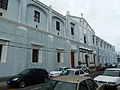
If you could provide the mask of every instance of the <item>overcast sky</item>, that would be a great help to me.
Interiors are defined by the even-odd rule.
[[[83,16],[94,30],[97,36],[101,37],[103,39],[109,43],[110,43],[116,47],[116,51],[120,51],[120,0],[39,0],[42,2],[47,5],[47,6],[52,5],[52,8],[60,13],[64,15],[66,14],[66,11],[69,11],[71,15],[77,16],[81,16],[81,13],[83,13]]]

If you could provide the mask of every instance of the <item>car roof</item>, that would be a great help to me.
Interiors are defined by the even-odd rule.
[[[66,75],[68,76],[63,76],[51,79],[54,80],[66,82],[75,83],[79,83],[83,81],[83,80],[90,79],[90,77],[85,76],[73,75]]]
[[[40,68],[29,68],[26,70],[44,70],[46,69]]]
[[[105,69],[108,70],[120,70],[120,68],[107,68],[109,69]]]
[[[69,70],[75,71],[78,70],[83,70],[81,69],[76,69],[72,68],[74,69],[66,69]]]

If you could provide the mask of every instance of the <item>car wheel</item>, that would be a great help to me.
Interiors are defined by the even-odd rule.
[[[47,83],[48,82],[48,78],[44,78],[44,82]]]
[[[19,83],[19,87],[24,88],[26,84],[25,83],[24,81],[20,81]]]

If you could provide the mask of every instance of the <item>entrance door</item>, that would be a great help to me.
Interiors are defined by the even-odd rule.
[[[93,55],[94,63],[96,66],[96,55],[95,54]]]
[[[85,60],[87,68],[89,66],[88,63],[88,55],[85,55]]]
[[[75,67],[75,63],[74,61],[75,57],[74,59],[75,56],[75,53],[73,52],[71,52],[71,67],[74,68]]]

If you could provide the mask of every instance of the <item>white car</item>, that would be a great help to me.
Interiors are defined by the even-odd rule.
[[[94,78],[95,81],[101,84],[105,84],[114,85],[119,85],[120,83],[120,68],[108,68],[110,69],[106,69],[103,74],[104,75],[100,75]]]
[[[53,71],[52,70],[49,74],[49,77],[54,77],[59,75],[65,72],[65,70],[69,69],[71,67],[62,67],[57,69]]]
[[[65,76],[66,75],[77,75],[82,76],[90,74],[85,72],[81,69],[67,69],[66,72]]]

